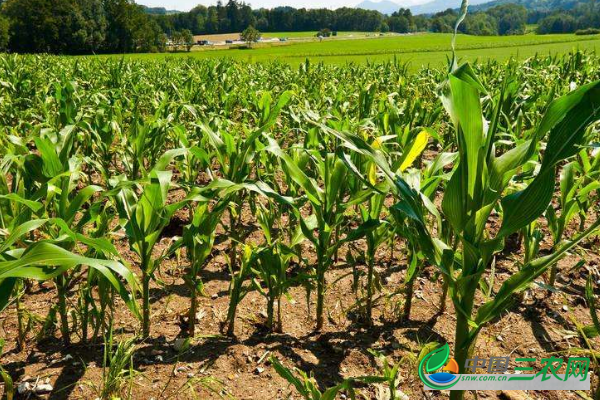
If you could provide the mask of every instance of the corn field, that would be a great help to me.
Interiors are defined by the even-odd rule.
[[[2,340],[0,367],[6,397],[52,393],[53,398],[283,398],[332,399],[341,396],[372,399],[426,398],[414,366],[425,350],[449,342],[460,369],[478,352],[526,352],[534,345],[558,355],[585,354],[596,360],[600,327],[597,314],[600,208],[600,59],[594,54],[575,52],[565,56],[538,56],[523,62],[452,63],[450,70],[425,68],[411,75],[403,62],[334,67],[306,62],[296,68],[281,63],[247,64],[224,60],[167,59],[163,61],[0,55],[0,329]],[[600,389],[572,396],[600,399]],[[39,365],[55,368],[48,383]],[[474,398],[472,394],[452,391],[451,399]],[[525,325],[540,343],[526,343]],[[558,398],[541,392],[531,398]],[[553,316],[538,321],[532,314]],[[26,374],[43,378],[27,381]]]

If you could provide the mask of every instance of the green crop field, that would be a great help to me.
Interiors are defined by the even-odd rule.
[[[515,356],[553,354],[585,357],[600,345],[596,294],[600,288],[600,218],[600,57],[578,52],[560,57],[537,56],[527,60],[464,64],[409,73],[401,63],[324,64],[248,63],[244,61],[184,57],[133,59],[36,55],[0,55],[0,384],[7,398],[40,380],[52,398],[147,399],[275,399],[304,388],[316,394],[304,400],[334,399],[337,392],[355,393],[359,399],[394,399],[389,393],[404,393],[412,399],[423,399],[422,366],[439,353],[447,360],[452,346],[456,374],[469,370],[465,366],[475,355],[504,354],[527,343]],[[461,54],[494,54],[494,41],[521,52],[533,40],[547,40],[542,47],[579,45],[564,37],[460,38]],[[370,41],[375,56],[390,57],[386,45],[404,43],[404,56],[444,54],[446,34]],[[364,60],[360,41],[347,41],[347,47],[300,45],[265,50],[301,49],[323,59],[344,50]],[[567,343],[560,334],[547,338],[544,333],[574,331]],[[450,400],[464,400],[463,392],[454,390]]]
[[[359,63],[390,60],[394,58],[410,63],[412,71],[424,66],[439,66],[444,64],[450,54],[450,34],[415,34],[413,35],[345,40],[326,40],[322,42],[291,43],[286,45],[268,46],[246,49],[202,50],[189,53],[161,54],[135,54],[127,57],[137,59],[146,59],[172,57],[225,58],[255,62],[279,60],[296,66],[308,58],[315,62],[323,62],[332,64]],[[487,59],[505,60],[512,57],[523,59],[538,54],[564,54],[576,49],[594,51],[600,48],[600,36],[579,36],[566,34],[564,35],[546,35],[500,36],[488,37],[461,35],[457,38],[457,48],[464,60]]]
[[[86,56],[0,53],[0,399],[284,399],[471,400],[600,398],[600,171],[600,37],[568,35],[485,37],[420,34],[357,38],[342,32],[338,38],[318,41],[305,32],[288,42],[266,41],[251,49],[226,49],[224,40],[237,34],[220,34],[221,44],[187,53]],[[153,49],[123,34],[130,51]],[[528,396],[509,397],[505,391],[525,388]],[[192,44],[189,31],[175,42]],[[567,395],[546,394],[557,386]],[[466,16],[467,0],[457,24]]]

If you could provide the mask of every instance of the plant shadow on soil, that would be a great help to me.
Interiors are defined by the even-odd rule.
[[[342,381],[341,366],[346,356],[345,352],[351,349],[359,352],[372,360],[372,356],[369,351],[380,338],[386,338],[386,347],[410,350],[394,340],[394,330],[401,328],[407,329],[405,334],[408,339],[418,342],[436,341],[441,342],[445,339],[431,329],[441,314],[438,313],[427,321],[418,321],[390,322],[368,328],[363,324],[355,322],[347,329],[340,331],[310,334],[299,338],[288,334],[267,334],[263,325],[257,325],[252,335],[242,340],[234,338],[217,337],[204,339],[199,343],[180,353],[175,352],[172,346],[163,336],[145,340],[137,347],[134,359],[134,369],[143,373],[147,367],[159,364],[176,367],[177,363],[197,363],[208,366],[224,355],[235,345],[242,345],[250,347],[265,346],[272,353],[280,353],[302,370],[312,372],[316,381],[321,389],[325,389]],[[79,343],[64,347],[54,339],[48,339],[39,343],[35,352],[31,352],[26,361],[8,363],[5,367],[17,382],[23,377],[25,364],[39,362],[44,357],[60,355],[57,362],[53,363],[51,367],[63,367],[54,385],[55,389],[47,398],[56,400],[69,399],[79,384],[86,384],[82,380],[85,374],[85,368],[79,368],[68,362],[60,361],[68,354],[83,365],[102,365],[103,349],[101,342],[93,343]],[[297,353],[305,350],[310,351],[316,357],[317,363],[308,362]],[[153,355],[158,353],[163,354],[163,358],[157,360]],[[90,382],[98,387],[101,382]]]

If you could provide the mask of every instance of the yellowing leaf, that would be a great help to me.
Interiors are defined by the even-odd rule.
[[[377,168],[375,163],[371,162],[369,167],[368,176],[369,182],[374,186],[377,182],[377,178],[376,176]],[[381,147],[381,138],[375,138],[371,145],[372,149],[380,149]]]
[[[399,169],[402,172],[409,168],[419,156],[425,149],[427,145],[429,138],[429,134],[425,131],[421,131],[416,137],[407,150],[402,163]]]

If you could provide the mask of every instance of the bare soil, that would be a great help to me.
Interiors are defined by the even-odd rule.
[[[257,292],[250,293],[239,306],[235,338],[221,337],[219,328],[227,313],[229,274],[225,259],[230,243],[222,231],[211,261],[202,275],[207,294],[199,300],[200,317],[197,328],[198,334],[187,351],[177,352],[173,346],[183,334],[189,303],[188,291],[181,276],[187,260],[168,259],[161,266],[151,290],[152,315],[151,338],[138,344],[134,359],[135,376],[131,387],[132,399],[215,399],[223,397],[241,399],[299,399],[299,394],[269,366],[268,357],[273,354],[288,367],[295,366],[313,375],[322,388],[330,387],[345,378],[378,374],[381,368],[369,350],[379,351],[395,362],[401,362],[401,390],[412,399],[445,398],[448,393],[424,392],[416,372],[415,360],[424,344],[431,342],[454,344],[455,311],[448,300],[446,312],[440,312],[441,281],[434,268],[428,266],[416,283],[411,319],[402,322],[399,317],[404,299],[402,294],[378,302],[372,327],[365,326],[356,315],[357,294],[353,290],[352,268],[344,263],[347,247],[342,249],[339,261],[326,277],[330,286],[326,296],[326,323],[323,332],[314,333],[315,297],[307,305],[305,288],[295,286],[291,291],[292,301],[283,302],[283,334],[267,334],[264,326],[266,302]],[[514,307],[501,318],[482,331],[475,353],[481,357],[500,356],[541,358],[553,355],[561,357],[580,355],[585,346],[577,332],[576,324],[587,325],[592,322],[584,297],[585,283],[589,273],[598,274],[600,239],[594,238],[560,262],[559,290],[553,294],[537,284],[525,293],[523,304]],[[101,343],[81,343],[74,332],[73,345],[64,349],[57,329],[54,337],[36,340],[35,335],[42,320],[56,301],[52,283],[34,284],[32,291],[24,297],[24,305],[38,323],[28,337],[27,351],[16,351],[16,313],[12,308],[0,319],[0,335],[8,341],[2,363],[17,384],[27,380],[48,380],[55,389],[47,398],[56,399],[93,399],[98,397],[102,379],[103,347]],[[376,266],[385,292],[394,292],[403,286],[406,268],[403,241],[397,240],[393,253],[385,245],[379,249]],[[521,259],[520,246],[514,244],[497,257],[495,289],[517,269]],[[540,399],[562,400],[580,398],[576,393],[561,392],[500,393],[480,391],[477,398]],[[129,337],[140,329],[139,322],[119,303],[113,318],[120,340]],[[264,240],[248,209],[244,211],[244,219],[251,232],[248,241],[259,244]],[[117,240],[118,250],[138,273],[135,257],[129,248],[125,236]],[[181,212],[167,232],[169,236],[176,235],[186,221],[187,212]],[[377,399],[377,390],[372,386],[359,389],[366,399]],[[164,237],[157,251],[163,251],[169,244],[171,237]],[[547,252],[551,244],[547,234],[541,250]],[[310,245],[303,247],[309,259],[315,259]],[[78,296],[74,289],[70,298],[72,308]],[[571,270],[581,259],[585,266]],[[358,249],[364,249],[364,243],[358,242]]]

